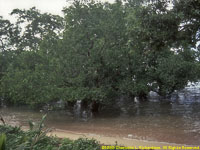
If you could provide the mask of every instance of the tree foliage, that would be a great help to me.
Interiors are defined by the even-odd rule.
[[[150,91],[154,91],[163,96],[169,95],[176,90],[182,89],[190,82],[196,82],[200,79],[199,54],[199,18],[200,4],[197,0],[192,1],[174,0],[173,4],[166,0],[128,0],[123,2],[119,0],[112,4],[93,1],[89,2],[76,0],[72,5],[63,9],[64,18],[46,13],[42,14],[34,7],[28,10],[14,9],[11,14],[17,16],[17,22],[12,24],[7,20],[0,18],[0,34],[1,38],[0,69],[0,97],[12,103],[21,104],[41,105],[53,101],[61,99],[67,101],[83,100],[89,102],[106,103],[112,99],[123,95],[127,95],[131,97],[137,96],[144,100]]]
[[[62,32],[63,26],[63,18],[59,16],[46,13],[42,14],[34,7],[33,7],[28,10],[26,10],[14,9],[11,13],[11,15],[13,15],[17,16],[17,19],[16,24],[21,32],[20,33],[19,37],[18,35],[17,47],[20,51],[25,50],[37,50],[41,40],[42,40],[49,34],[51,34],[51,36],[59,36],[60,32]]]

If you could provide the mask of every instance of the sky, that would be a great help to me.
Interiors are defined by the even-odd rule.
[[[73,2],[73,0],[0,0],[0,16],[3,16],[4,19],[14,20],[14,18],[9,15],[13,9],[17,8],[22,9],[28,9],[34,6],[42,12],[42,13],[47,12],[58,15],[63,15],[62,12],[63,7],[64,7],[70,4],[65,1],[68,1]],[[115,0],[101,0],[104,1],[109,1],[111,2]]]
[[[63,7],[67,6],[66,0],[0,0],[0,16],[3,16],[5,20],[6,19],[12,19],[12,18],[9,14],[12,10],[16,8],[23,9],[28,9],[34,6],[42,12],[48,12],[54,14],[62,15],[62,13],[61,11]]]

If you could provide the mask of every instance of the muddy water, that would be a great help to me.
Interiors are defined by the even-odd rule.
[[[47,126],[59,129],[82,133],[89,133],[102,135],[106,136],[117,137],[121,137],[154,141],[174,143],[180,144],[199,145],[200,141],[200,91],[199,87],[191,88],[191,87],[186,89],[181,92],[174,94],[172,97],[167,99],[161,98],[153,94],[151,94],[150,100],[146,102],[138,102],[137,99],[133,100],[122,98],[116,101],[112,107],[106,106],[101,109],[100,113],[92,116],[86,111],[80,111],[80,106],[78,103],[73,110],[52,111],[48,112],[46,123]],[[31,110],[27,108],[15,108],[0,108],[0,113],[5,117],[6,122],[17,125],[27,125],[27,121],[30,120],[36,121],[40,120],[44,112],[37,111]]]

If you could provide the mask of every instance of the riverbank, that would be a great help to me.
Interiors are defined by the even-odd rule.
[[[66,110],[58,111],[49,111],[45,124],[48,128],[53,128],[57,129],[66,130],[78,133],[89,133],[111,137],[116,137],[129,138],[141,140],[156,141],[160,142],[175,143],[190,145],[199,145],[200,141],[200,122],[199,118],[200,112],[200,99],[196,100],[194,99],[195,95],[191,95],[185,98],[188,99],[177,100],[171,103],[162,102],[156,101],[150,101],[142,103],[127,102],[120,107],[124,111],[102,111],[96,116],[86,118],[81,116],[77,116],[77,112]],[[0,109],[0,113],[4,118],[6,123],[19,126],[27,126],[29,120],[37,123],[46,112],[41,112],[24,107],[8,107]],[[180,93],[179,95],[185,96]]]
[[[70,131],[57,129],[55,129],[51,131],[53,132],[48,133],[48,135],[55,136],[62,138],[68,138],[73,140],[77,140],[79,138],[83,138],[94,139],[100,142],[101,144],[106,145],[115,145],[117,143],[118,145],[129,146],[133,146],[137,147],[141,146],[145,147],[159,147],[163,148],[163,146],[178,146],[183,147],[181,146],[186,146],[186,145],[171,143],[160,142],[152,141],[140,140],[128,138],[116,137],[109,137],[101,135],[94,134],[88,133],[78,133]]]
[[[131,146],[135,145],[140,146],[155,146],[159,145],[163,146],[167,145],[172,146],[180,145],[178,146],[187,145],[199,145],[200,139],[198,121],[199,111],[195,111],[200,107],[196,104],[194,111],[192,113],[194,114],[193,119],[188,113],[191,108],[191,104],[189,110],[185,111],[188,115],[187,118],[183,113],[184,109],[180,109],[181,106],[178,107],[180,111],[176,111],[183,114],[183,116],[177,115],[168,115],[168,113],[176,113],[173,111],[169,111],[168,105],[161,104],[156,102],[148,102],[145,106],[146,110],[138,104],[138,111],[149,113],[147,114],[131,116],[122,116],[116,117],[111,116],[107,117],[108,113],[105,113],[104,117],[100,116],[83,120],[82,118],[78,118],[74,115],[67,114],[67,111],[64,112],[60,111],[54,111],[48,112],[48,115],[45,121],[45,125],[49,128],[54,128],[53,132],[48,134],[55,135],[62,138],[65,137],[73,139],[76,139],[80,137],[94,138],[99,141],[103,144],[108,145],[114,145],[116,140],[119,145]],[[40,120],[43,113],[19,107],[20,108],[1,108],[0,111],[6,123],[13,126],[28,126],[28,120],[31,120],[36,123]],[[180,143],[178,144],[170,144],[172,143]],[[158,109],[152,109],[156,107]],[[166,113],[161,113],[164,111]]]
[[[71,140],[76,140],[80,138],[94,139],[99,142],[100,142],[101,145],[116,145],[117,142],[117,145],[126,146],[132,146],[137,147],[139,148],[140,146],[145,147],[160,147],[160,149],[163,149],[164,146],[170,147],[179,146],[179,147],[186,146],[196,146],[194,145],[179,144],[173,143],[163,142],[151,141],[135,139],[132,136],[134,135],[127,135],[130,137],[126,137],[116,136],[117,135],[111,136],[103,135],[95,133],[89,132],[80,132],[80,130],[75,131],[73,130],[65,130],[57,128],[53,128],[50,130],[52,131],[47,133],[48,136],[52,136],[60,138],[67,138]],[[29,129],[29,127],[21,124],[22,123],[16,122],[14,122],[6,120],[6,121],[9,125],[16,126],[20,126],[23,131],[28,131]],[[87,131],[86,129],[85,131]]]
[[[161,142],[152,141],[140,140],[128,138],[116,137],[112,137],[101,135],[89,133],[80,133],[68,130],[54,129],[51,130],[51,131],[47,133],[47,136],[52,137],[60,138],[62,139],[67,138],[71,140],[75,141],[81,138],[86,139],[98,141],[100,144],[101,145],[116,145],[116,144],[120,146],[131,147],[141,148],[142,147],[152,147],[156,150],[156,148],[159,149],[164,149],[164,147],[167,147],[169,150],[169,147],[177,147],[188,146],[193,147],[190,145],[186,145],[173,143]],[[29,127],[27,126],[21,126],[21,129],[26,132],[29,131]]]

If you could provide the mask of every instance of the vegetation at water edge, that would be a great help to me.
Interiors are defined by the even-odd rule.
[[[138,97],[142,100],[146,99],[149,92],[153,91],[162,96],[169,95],[175,91],[183,89],[189,82],[195,83],[199,81],[200,75],[199,51],[200,31],[200,1],[196,0],[175,0],[171,1],[165,0],[128,0],[122,1],[118,0],[114,3],[91,1],[75,0],[72,5],[63,8],[64,17],[47,13],[42,13],[34,7],[27,10],[15,9],[10,14],[16,17],[17,21],[13,23],[6,19],[0,17],[0,101],[8,104],[38,106],[42,106],[48,103],[60,100],[67,102],[75,102],[79,100],[85,101],[89,104],[105,104],[120,96]]]

